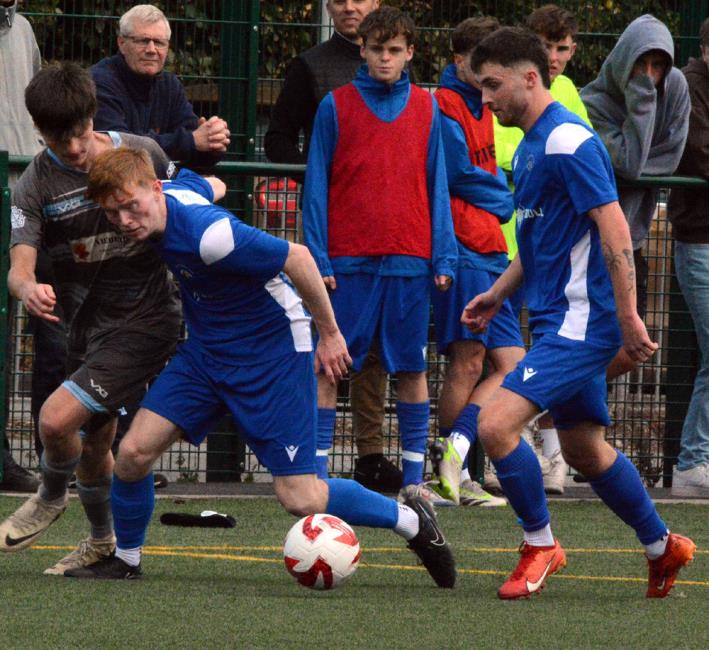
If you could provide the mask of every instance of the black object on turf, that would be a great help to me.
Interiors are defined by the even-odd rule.
[[[408,542],[408,548],[415,552],[438,586],[444,588],[453,588],[456,580],[455,561],[451,550],[438,525],[433,508],[422,496],[412,496],[405,499],[405,504],[413,509],[419,517],[419,533]]]
[[[160,522],[165,525],[181,526],[188,527],[223,528],[233,528],[236,524],[235,518],[231,516],[218,513],[214,513],[205,516],[186,513],[167,512],[160,515]]]

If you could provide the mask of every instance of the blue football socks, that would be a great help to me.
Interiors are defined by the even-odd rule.
[[[423,473],[429,425],[430,402],[416,403],[408,403],[397,401],[396,406],[402,449],[402,462],[403,486],[420,484],[423,480]]]
[[[345,479],[326,479],[329,489],[329,497],[326,509],[328,513],[341,518],[351,525],[359,525],[372,527],[392,529],[396,526],[399,514],[398,504],[395,500],[368,489],[353,480]]]
[[[492,461],[502,488],[511,505],[520,519],[524,530],[532,532],[546,527],[550,520],[543,484],[543,479],[540,465],[532,449],[525,440],[520,439],[519,445],[509,454],[501,459]]]
[[[328,478],[328,472],[329,452],[332,446],[336,416],[336,409],[332,408],[317,408],[317,419],[316,460],[316,473],[318,478],[323,479]]]
[[[149,473],[145,478],[135,482],[124,481],[114,475],[112,484],[111,497],[115,532],[117,540],[117,547],[125,549],[131,549],[140,547],[144,544],[146,532],[154,509],[154,481],[153,474]]]
[[[649,545],[663,538],[666,534],[668,529],[664,521],[660,518],[636,468],[621,452],[617,450],[617,458],[608,470],[601,475],[589,480],[591,486],[595,492],[603,501],[621,520],[634,529],[640,542],[645,545]]]

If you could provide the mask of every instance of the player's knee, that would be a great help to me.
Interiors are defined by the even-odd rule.
[[[293,515],[300,517],[325,511],[327,499],[327,491],[326,484],[313,476],[313,480],[300,480],[295,485],[286,480],[274,481],[274,490],[279,501],[286,511]]]
[[[122,440],[118,451],[115,470],[117,475],[123,479],[128,480],[138,480],[148,474],[152,465],[153,458],[142,450],[135,439],[128,436]]]
[[[311,498],[305,494],[290,494],[276,493],[279,501],[285,510],[290,514],[296,516],[301,517],[317,513],[316,500]]]
[[[45,446],[59,444],[71,436],[77,433],[69,429],[66,422],[49,409],[42,408],[39,415],[39,421],[38,425],[41,438]]]
[[[519,436],[512,431],[504,415],[489,407],[483,407],[478,418],[478,436],[486,452],[493,458],[498,458],[508,452],[510,447]]]
[[[483,365],[483,360],[482,356],[472,355],[474,356],[456,357],[451,361],[449,369],[450,378],[457,383],[476,383],[482,373]]]

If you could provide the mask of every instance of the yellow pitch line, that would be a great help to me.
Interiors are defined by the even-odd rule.
[[[246,552],[282,552],[282,546],[234,545],[197,545],[177,546],[171,545],[169,546],[144,546],[146,552],[154,551],[169,551],[173,550],[186,551],[223,551]],[[643,554],[642,549],[632,548],[564,548],[566,554]],[[455,547],[455,553],[490,553],[513,554],[518,552],[518,548],[484,547]],[[409,552],[405,547],[365,547],[361,550],[367,553],[386,553]],[[31,547],[38,550],[72,550],[75,546],[55,545],[38,545]],[[696,550],[694,555],[709,555],[709,550]]]
[[[172,551],[153,551],[146,554],[156,556],[180,556],[201,559],[213,558],[234,561],[254,561],[264,563],[281,564],[283,560],[246,556],[236,556],[224,554],[198,553],[184,553]],[[589,581],[636,582],[645,583],[648,578],[616,576],[592,576],[563,573],[554,575],[554,578],[558,578],[570,580]],[[416,565],[384,564],[361,562],[360,567],[393,570],[416,571],[425,571],[424,567]],[[458,573],[473,575],[480,575],[507,576],[510,571],[457,568]],[[709,587],[709,581],[676,580],[675,584]]]
[[[202,553],[184,550],[190,548],[201,548],[199,547],[144,547],[145,554],[150,556],[183,557],[195,559],[214,559],[237,562],[248,562],[278,564],[282,564],[283,560],[279,558],[268,558],[245,555],[231,555],[223,553]],[[647,578],[618,576],[594,576],[563,573],[554,575],[554,579],[559,579],[585,581],[597,581],[645,583]],[[390,570],[413,571],[425,571],[424,567],[412,565],[386,564],[363,562],[359,566],[368,569],[372,568]],[[458,568],[458,573],[470,575],[507,576],[510,571]],[[709,587],[709,581],[678,580],[674,583],[678,585]],[[32,547],[38,550],[60,550],[74,547],[39,545]],[[274,549],[280,551],[280,547],[250,547],[257,550]],[[224,547],[214,547],[218,550],[224,550]]]

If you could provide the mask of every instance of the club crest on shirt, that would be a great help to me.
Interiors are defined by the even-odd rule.
[[[527,162],[526,166],[528,171],[532,171],[534,167],[535,162],[534,155],[530,154],[527,160]]]

